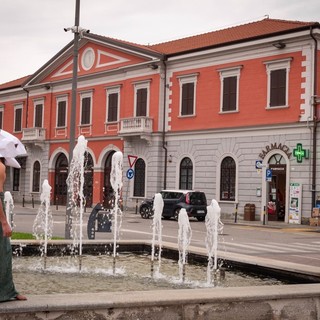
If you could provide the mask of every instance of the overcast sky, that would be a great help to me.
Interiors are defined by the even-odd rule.
[[[266,0],[262,1],[250,0],[179,0],[80,0],[80,26],[87,29],[96,34],[107,36],[142,44],[152,44],[217,30],[262,19],[267,15],[271,18],[291,20],[310,21],[320,21],[320,0]],[[73,26],[75,22],[75,0],[0,0],[0,28],[1,32],[0,69],[0,84],[34,73],[68,43],[73,39],[73,34],[64,32],[63,28]]]

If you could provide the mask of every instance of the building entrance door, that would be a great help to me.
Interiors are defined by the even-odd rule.
[[[56,162],[55,173],[55,178],[54,199],[54,204],[57,205],[66,205],[67,199],[67,183],[66,183],[68,175],[68,161],[65,155],[64,154],[60,154]]]
[[[285,161],[280,154],[275,154],[270,158],[269,163],[269,167],[272,171],[272,179],[269,183],[268,194],[268,206],[267,204],[268,212],[268,220],[281,221],[285,221],[285,212],[286,212],[285,208],[286,184],[286,166]]]

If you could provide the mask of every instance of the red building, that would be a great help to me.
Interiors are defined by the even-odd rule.
[[[109,182],[112,154],[120,149],[124,154],[124,185],[123,194],[125,206],[134,206],[136,201],[154,194],[164,188],[199,189],[205,191],[208,199],[217,198],[224,214],[232,214],[238,204],[240,214],[247,203],[254,205],[256,215],[260,217],[270,201],[276,205],[275,219],[298,223],[309,218],[318,196],[318,135],[317,131],[319,91],[319,23],[264,19],[264,20],[155,45],[141,45],[88,33],[82,35],[79,44],[76,114],[76,136],[84,135],[88,142],[85,191],[88,206],[108,200],[112,191]],[[42,181],[47,178],[53,189],[53,203],[65,204],[67,191],[65,182],[68,171],[73,54],[73,40],[31,76],[0,85],[0,111],[3,129],[13,133],[23,141],[28,150],[28,157],[20,160],[22,169],[10,169],[7,189],[11,190],[16,199],[39,197]],[[300,189],[299,208],[294,211],[291,204],[292,186],[298,184]],[[128,154],[138,158],[133,167],[135,174],[133,179],[126,179],[125,172],[129,167]],[[266,178],[271,169],[271,177]]]

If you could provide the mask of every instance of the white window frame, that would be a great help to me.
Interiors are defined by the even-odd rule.
[[[67,127],[68,111],[68,96],[66,95],[64,96],[60,96],[56,98],[56,128],[63,128]],[[59,106],[59,102],[63,102],[64,100],[66,103],[65,121],[65,126],[58,126],[58,122]]]
[[[106,118],[105,122],[108,123],[115,123],[119,121],[120,103],[120,90],[121,86],[115,86],[117,87],[112,87],[106,88]],[[109,95],[112,94],[116,94],[114,93],[118,94],[117,113],[117,120],[115,121],[108,121],[108,117],[109,103]]]
[[[180,89],[179,104],[179,117],[188,117],[195,116],[196,114],[196,100],[197,94],[196,96],[197,88],[197,82],[199,74],[200,73],[193,73],[195,74],[182,75],[178,76]],[[194,84],[194,88],[193,107],[193,113],[188,115],[182,115],[182,90],[183,84],[189,84],[187,83],[192,83]]]
[[[220,158],[218,162],[217,161],[216,174],[217,178],[216,181],[217,199],[219,199],[219,202],[224,203],[238,203],[238,199],[239,181],[239,162],[237,157],[231,153],[225,153],[220,156]],[[235,187],[235,200],[224,200],[220,199],[221,189],[221,169],[222,161],[227,157],[232,157],[235,162],[236,168]]]
[[[23,123],[23,104],[21,103],[14,105],[14,117],[13,128],[14,132],[20,132],[22,131]],[[16,111],[19,109],[21,109],[21,130],[19,131],[15,131],[16,123]]]
[[[265,66],[266,66],[267,80],[267,104],[266,109],[272,109],[288,107],[289,86],[289,73],[291,65],[292,57],[284,59],[269,61],[264,62]],[[286,99],[285,105],[278,106],[274,106],[270,107],[271,81],[271,71],[278,70],[280,69],[286,69],[286,92],[285,101]]]
[[[42,97],[41,99],[37,99],[33,100],[34,111],[33,120],[33,126],[36,127],[36,122],[35,124],[36,118],[36,107],[37,105],[41,105],[42,107],[42,115],[41,124],[40,128],[43,128],[44,120],[44,100]]]
[[[151,80],[146,80],[148,81],[135,82],[134,85],[134,113],[136,117],[137,111],[137,90],[142,89],[147,89],[147,100],[146,113],[146,117],[149,117],[150,98],[150,86]]]
[[[231,113],[238,112],[239,110],[239,86],[241,70],[243,66],[239,66],[228,68],[219,69],[218,71],[220,75],[220,86],[221,90],[220,95],[220,113]],[[237,83],[236,102],[236,106],[235,110],[231,110],[225,111],[223,109],[223,102],[224,82],[224,78],[235,77],[237,78]]]
[[[79,126],[91,126],[92,124],[93,100],[93,92],[91,91],[89,92],[84,92],[80,93],[80,109],[79,122]],[[88,98],[89,96],[90,100],[90,118],[89,123],[83,124],[82,123],[82,103],[84,98]]]

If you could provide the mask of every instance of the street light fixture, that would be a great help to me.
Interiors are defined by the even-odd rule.
[[[76,110],[77,88],[77,77],[78,57],[79,39],[82,38],[84,33],[88,33],[91,31],[80,27],[79,28],[80,6],[80,0],[76,0],[75,15],[75,23],[74,27],[64,28],[64,32],[71,31],[74,33],[73,56],[73,66],[72,89],[71,108],[70,121],[70,125],[69,148],[69,170],[72,161],[73,155],[73,151],[75,146],[76,116]],[[72,221],[71,208],[69,205],[70,195],[68,189],[67,194],[66,217],[65,234],[65,238],[70,240],[71,236]]]

